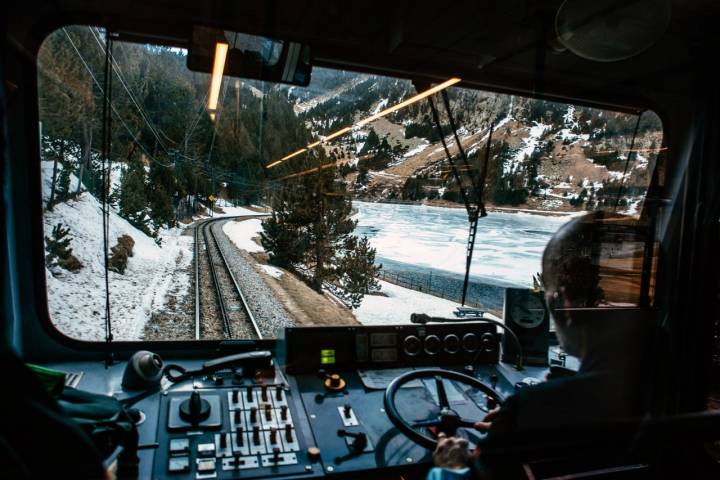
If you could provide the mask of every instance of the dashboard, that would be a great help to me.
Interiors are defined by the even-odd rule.
[[[387,385],[400,374],[427,367],[440,367],[468,374],[490,386],[505,398],[513,392],[517,383],[542,378],[547,368],[529,367],[517,372],[513,366],[499,362],[499,341],[493,325],[478,323],[467,324],[288,328],[272,354],[257,361],[228,362],[218,369],[173,383],[164,380],[159,391],[140,400],[133,406],[142,412],[139,433],[139,477],[183,479],[282,478],[380,478],[380,471],[390,476],[412,473],[424,474],[430,466],[432,452],[409,439],[389,419],[383,403]],[[139,393],[122,388],[125,361],[108,367],[98,362],[67,362],[48,365],[78,378],[77,388],[127,399]],[[398,389],[397,408],[410,421],[423,421],[439,411],[437,385],[431,380],[415,380]],[[485,393],[446,379],[444,386],[450,407],[464,418],[480,419],[492,405]],[[190,372],[209,363],[195,359],[164,359]],[[463,431],[471,444],[480,438],[479,432]]]

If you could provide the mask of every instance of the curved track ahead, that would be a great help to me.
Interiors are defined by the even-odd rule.
[[[263,339],[260,330],[220,246],[216,237],[215,227],[224,221],[243,217],[222,217],[201,222],[196,226],[195,233],[195,338],[199,340],[208,334],[202,332],[218,332],[223,338]],[[206,267],[210,281],[202,282],[203,278],[201,270]],[[214,296],[207,291],[201,283],[211,284]]]

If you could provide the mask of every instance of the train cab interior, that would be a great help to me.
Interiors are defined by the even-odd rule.
[[[720,48],[720,5],[708,0],[376,1],[143,1],[27,0],[3,7],[0,100],[2,175],[2,277],[0,431],[0,478],[312,479],[720,479],[720,138],[720,89],[713,63]]]

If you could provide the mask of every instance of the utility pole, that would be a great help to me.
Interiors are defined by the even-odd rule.
[[[235,131],[236,136],[237,134],[239,123],[239,119],[240,97],[240,86],[241,86],[240,82],[237,78],[235,81],[236,103],[236,108]]]

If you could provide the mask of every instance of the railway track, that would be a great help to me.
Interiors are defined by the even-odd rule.
[[[226,338],[263,339],[262,335],[240,287],[216,237],[215,229],[220,227],[224,221],[239,217],[224,217],[217,219],[207,220],[197,225],[195,232],[195,338],[199,340],[205,338]]]

